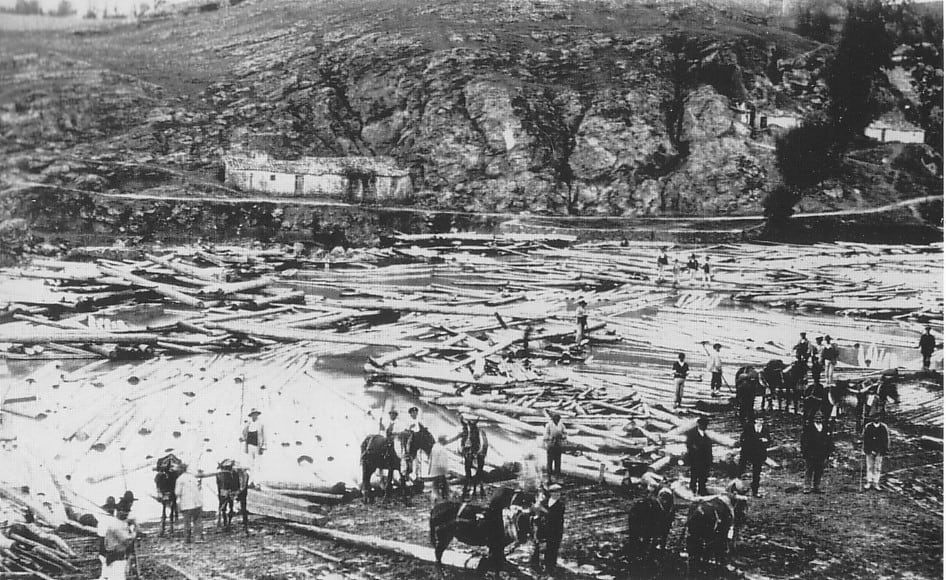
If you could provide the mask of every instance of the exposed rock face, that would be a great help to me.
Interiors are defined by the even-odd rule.
[[[2,179],[37,181],[95,191],[142,189],[168,183],[212,182],[218,178],[220,159],[235,134],[275,133],[281,137],[276,156],[385,155],[412,173],[416,204],[434,208],[610,215],[760,213],[759,201],[776,181],[770,137],[751,137],[731,106],[748,97],[760,106],[787,107],[811,79],[811,59],[797,57],[797,39],[782,47],[779,73],[789,80],[772,82],[773,41],[749,34],[724,37],[707,31],[717,17],[688,27],[679,14],[635,4],[474,0],[352,12],[350,7],[303,8],[284,0],[235,6],[229,14],[258,27],[251,32],[222,24],[220,12],[150,25],[103,42],[143,43],[170,51],[166,58],[193,59],[212,73],[201,90],[185,95],[58,54],[0,75],[16,79],[16,89],[0,96],[0,134],[8,137]],[[684,28],[687,49],[682,57],[668,50],[669,20]],[[672,130],[668,111],[677,96],[683,120]],[[56,91],[71,96],[57,99],[38,88],[59,82]],[[670,74],[675,57],[684,59],[679,79]],[[308,11],[297,19],[282,16],[282,11]],[[167,43],[170,38],[188,39],[182,44]]]

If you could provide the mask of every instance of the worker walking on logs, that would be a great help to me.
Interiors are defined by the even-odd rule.
[[[587,329],[587,323],[588,317],[586,308],[587,304],[583,298],[580,298],[577,304],[576,315],[576,326],[577,324],[576,333],[575,344],[580,345],[584,339]]]
[[[931,327],[926,325],[924,334],[921,335],[919,342],[919,347],[922,357],[922,370],[929,371],[931,362],[932,355],[936,348],[936,339],[931,333]]]
[[[706,256],[704,262],[702,266],[701,279],[701,285],[704,287],[708,287],[712,279],[710,266],[709,261],[709,256]]]
[[[665,247],[661,247],[658,253],[657,262],[657,272],[656,281],[659,282],[663,281],[665,270],[669,264],[669,260],[667,256]]]
[[[673,408],[678,410],[682,405],[682,400],[684,392],[685,381],[690,368],[685,361],[685,353],[678,353],[678,361],[675,362],[673,366],[673,374],[675,385],[675,398]]]

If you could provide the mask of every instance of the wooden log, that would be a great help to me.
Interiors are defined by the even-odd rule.
[[[178,302],[197,308],[206,308],[207,304],[205,301],[195,298],[170,285],[161,283],[156,283],[126,271],[101,265],[99,265],[99,269],[105,274],[120,277],[136,285],[151,289],[160,294]]]
[[[362,336],[353,333],[347,334],[339,334],[320,332],[313,332],[300,329],[288,328],[280,328],[276,325],[270,324],[223,322],[202,321],[205,327],[241,333],[256,337],[263,337],[283,341],[310,341],[328,343],[365,345],[372,346],[385,346],[403,348],[411,348],[421,346],[428,348],[435,347],[436,345],[421,342],[395,339],[385,339]]]
[[[199,294],[216,294],[225,295],[260,289],[264,288],[274,283],[272,279],[264,277],[256,279],[238,282],[211,284],[203,287],[199,290]]]
[[[539,320],[547,318],[547,315],[521,312],[498,311],[494,309],[437,305],[408,300],[339,300],[337,301],[327,301],[325,304],[342,308],[350,308],[379,310],[389,310],[435,314],[448,314],[468,317],[472,316],[481,317],[493,317],[498,312],[505,317]]]
[[[39,344],[51,342],[64,343],[103,343],[126,344],[155,344],[159,339],[159,335],[150,333],[118,333],[90,330],[81,331],[77,330],[22,329],[14,330],[0,328],[0,342],[5,342],[21,344]]]
[[[227,274],[226,268],[221,267],[207,268],[203,268],[172,261],[170,258],[157,256],[150,254],[144,254],[148,260],[180,273],[202,280],[213,282],[226,282]]]
[[[542,412],[536,409],[516,405],[486,401],[476,396],[454,396],[450,397],[440,397],[433,402],[445,406],[465,406],[478,409],[485,409],[502,413],[506,413],[516,415],[521,415],[544,416]]]
[[[425,347],[413,347],[415,348],[404,349],[383,355],[375,356],[369,356],[369,360],[375,367],[383,367],[391,363],[407,358],[420,355],[430,351]],[[453,346],[464,341],[466,337],[462,335],[456,335],[440,343],[441,348]]]
[[[287,523],[287,527],[320,537],[361,547],[375,550],[391,552],[432,563],[436,561],[433,548],[395,541],[382,539],[375,536],[364,536],[316,526]],[[447,566],[461,569],[474,570],[480,570],[485,564],[480,556],[464,554],[447,549],[442,556],[442,563]]]

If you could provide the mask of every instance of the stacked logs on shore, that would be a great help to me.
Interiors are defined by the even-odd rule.
[[[4,577],[16,577],[48,579],[68,574],[74,574],[80,572],[77,555],[61,537],[34,524],[14,523],[5,529],[0,537],[0,574]]]

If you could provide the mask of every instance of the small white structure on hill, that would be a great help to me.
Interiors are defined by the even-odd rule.
[[[925,142],[925,131],[907,121],[900,114],[890,114],[884,116],[870,124],[864,131],[864,135],[882,142],[917,143],[921,144]]]
[[[383,157],[306,157],[296,160],[285,160],[273,159],[267,153],[255,152],[249,155],[234,154],[223,156],[226,171],[225,182],[230,186],[241,190],[292,196],[312,196],[339,197],[352,201],[371,201],[404,198],[412,193],[412,183],[409,171],[397,167],[392,159]]]

